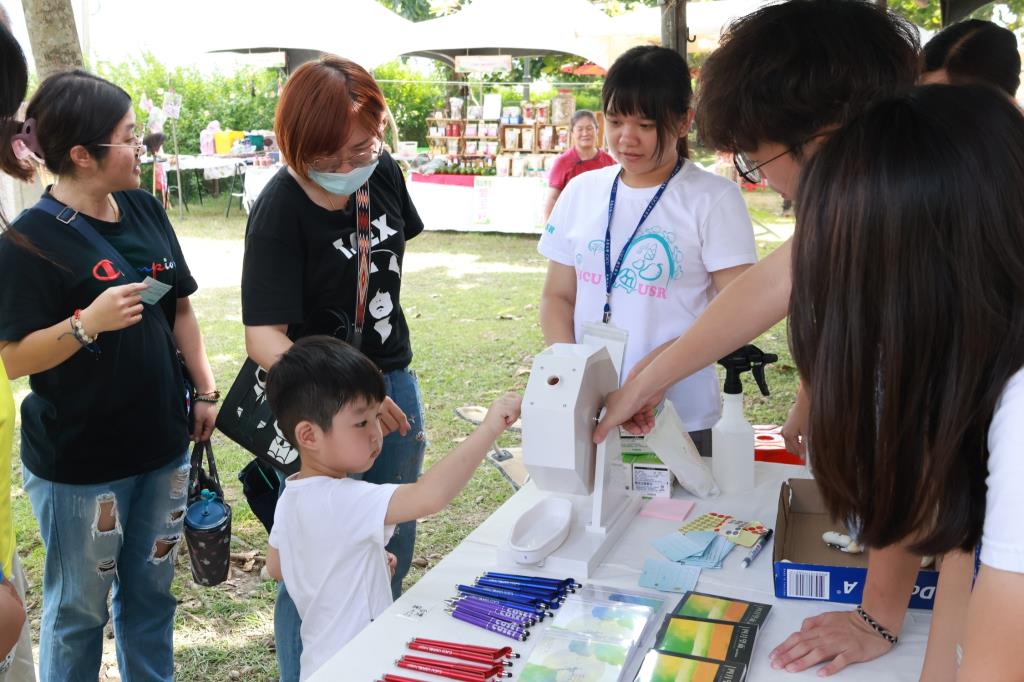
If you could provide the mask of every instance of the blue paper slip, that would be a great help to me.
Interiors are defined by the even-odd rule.
[[[151,277],[147,276],[143,283],[149,287],[138,294],[143,302],[148,305],[154,305],[172,288],[171,285],[163,283]]]
[[[700,568],[681,565],[675,562],[656,559],[649,559],[645,561],[644,568],[639,580],[639,586],[656,589],[661,591],[686,592],[694,589],[700,576]]]
[[[725,537],[717,535],[714,539],[702,554],[689,557],[683,560],[686,565],[703,568],[721,568],[723,562],[727,555],[733,550],[736,545]]]
[[[680,562],[690,557],[702,555],[718,535],[712,531],[700,531],[683,534],[678,532],[671,533],[652,542],[653,546],[669,560]]]

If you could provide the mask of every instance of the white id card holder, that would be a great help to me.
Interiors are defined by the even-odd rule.
[[[612,325],[599,322],[589,322],[582,325],[582,337],[577,341],[583,345],[607,348],[621,385],[623,380],[622,371],[626,346],[628,339],[628,332]]]

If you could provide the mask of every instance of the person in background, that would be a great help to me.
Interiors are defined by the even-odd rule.
[[[0,356],[0,574],[0,682],[34,682],[35,676],[30,628],[23,605],[26,589],[24,572],[17,554],[11,502],[11,457],[16,408],[6,370]],[[8,136],[20,126],[15,117],[25,95],[28,79],[26,59],[20,46],[10,31],[10,21],[5,9],[0,5],[0,111],[0,129]],[[11,145],[6,145],[0,153],[0,170],[18,179],[28,180],[32,174],[30,167],[22,163],[14,154]],[[6,236],[8,224],[3,206],[0,210],[0,225]],[[27,249],[33,248],[22,239],[18,244]],[[6,286],[13,286],[14,282],[7,282]]]
[[[409,328],[401,306],[402,266],[407,241],[422,232],[423,224],[409,195],[399,167],[383,148],[387,106],[379,86],[365,69],[344,58],[329,55],[298,67],[284,86],[275,117],[276,140],[287,165],[272,178],[255,203],[247,222],[241,292],[247,354],[268,371],[297,338],[321,333],[354,343],[383,373],[388,396],[382,401],[383,450],[363,479],[378,484],[415,482],[421,470],[426,442],[419,385],[410,365],[413,355]],[[302,648],[300,617],[283,581],[275,608],[275,634],[281,681],[297,681]],[[357,312],[359,259],[356,228],[356,191],[368,183],[370,244],[365,307]],[[416,529],[415,519],[401,523],[386,547],[398,557],[391,587],[397,599],[412,561]],[[356,322],[363,319],[362,340],[356,339]]]
[[[57,178],[41,202],[21,215],[0,241],[0,272],[17,286],[0,287],[0,356],[11,377],[28,376],[31,390],[21,405],[23,481],[46,548],[39,667],[43,682],[96,682],[101,662],[104,627],[112,609],[119,669],[124,680],[169,681],[173,680],[173,626],[176,601],[171,592],[176,552],[180,545],[190,467],[188,439],[208,440],[215,423],[217,392],[190,296],[197,288],[163,207],[148,192],[139,189],[141,146],[130,96],[118,86],[79,69],[56,74],[42,82],[29,103],[19,137]],[[191,431],[179,350],[197,391]],[[35,250],[22,248],[13,237],[27,238]],[[59,207],[61,220],[46,208]],[[96,238],[84,237],[87,224]]]
[[[912,87],[920,71],[918,30],[903,18],[862,0],[793,0],[763,7],[731,24],[701,70],[697,114],[698,130],[706,146],[734,152],[738,172],[754,183],[764,179],[784,197],[798,198],[798,180],[802,166],[828,137],[877,98]],[[608,396],[607,413],[595,431],[595,440],[601,441],[610,429],[624,423],[627,429],[639,434],[652,428],[651,412],[668,387],[740,347],[785,318],[789,308],[792,268],[790,239],[721,292],[679,340],[644,357],[622,388]],[[888,652],[892,645],[873,630],[851,609],[808,618],[799,631],[771,652],[772,666],[794,672],[828,661],[818,674],[831,675],[851,664],[876,658]],[[899,635],[921,558],[898,544],[871,549],[862,608],[891,632]]]
[[[164,161],[162,147],[167,137],[163,133],[157,132],[146,136],[143,140],[147,153],[153,160],[153,182],[152,191],[155,196],[159,197],[165,210],[170,208],[167,171]]]
[[[550,260],[539,310],[546,343],[574,343],[581,338],[584,323],[601,321],[608,300],[611,308],[609,323],[629,333],[620,375],[624,376],[650,351],[677,338],[700,314],[711,300],[757,260],[751,221],[738,187],[727,179],[707,172],[687,159],[686,137],[693,117],[689,73],[685,60],[676,52],[662,47],[640,46],[626,52],[609,68],[602,95],[608,144],[618,164],[578,176],[559,197],[537,249]],[[670,398],[701,455],[711,455],[711,428],[721,416],[719,384],[714,368],[710,366],[670,388]],[[609,273],[610,262],[622,266]]]
[[[544,204],[544,220],[547,221],[558,198],[571,179],[585,172],[616,164],[615,159],[599,147],[601,142],[598,138],[598,124],[595,114],[588,110],[577,110],[571,118],[571,135],[572,147],[557,158],[554,163],[549,176],[549,191]]]
[[[982,83],[995,86],[1014,98],[1020,85],[1021,59],[1016,37],[1012,31],[988,21],[969,19],[949,26],[938,33],[923,47],[923,64],[920,82],[924,84],[953,84]]]

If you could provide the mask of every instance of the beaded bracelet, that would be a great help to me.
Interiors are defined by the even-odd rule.
[[[98,334],[90,336],[86,333],[81,321],[81,309],[76,309],[71,319],[71,324],[75,338],[84,346],[92,345],[98,339]]]
[[[857,605],[856,612],[859,617],[881,637],[892,645],[898,644],[899,638],[889,630],[883,626],[868,614],[861,605]]]

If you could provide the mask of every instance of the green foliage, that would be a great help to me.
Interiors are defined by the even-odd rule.
[[[903,16],[920,27],[934,31],[942,28],[942,19],[939,2],[935,0],[889,0],[889,8]],[[998,3],[988,3],[971,14],[972,18],[994,21],[1012,30],[1017,30],[1024,27],[1024,0],[1005,0]]]
[[[437,109],[442,107],[446,94],[446,86],[428,82],[423,76],[409,68],[403,61],[395,60],[374,69],[374,76],[379,81],[420,81],[399,83],[389,82],[380,82],[379,84],[398,126],[401,140],[415,140],[421,145],[426,145],[427,124],[426,119]]]
[[[183,97],[181,117],[176,124],[180,153],[199,153],[199,133],[212,120],[218,120],[222,128],[238,130],[272,129],[279,85],[283,81],[277,70],[258,70],[246,69],[230,75],[218,74],[205,76],[195,69],[179,67],[170,70],[151,55],[146,54],[140,60],[118,65],[103,63],[97,64],[96,73],[122,87],[132,96],[138,120],[144,123],[148,115],[138,107],[145,94],[158,106],[162,104],[164,93],[171,87]],[[165,149],[169,154],[172,150],[170,122],[164,127],[168,138]]]

